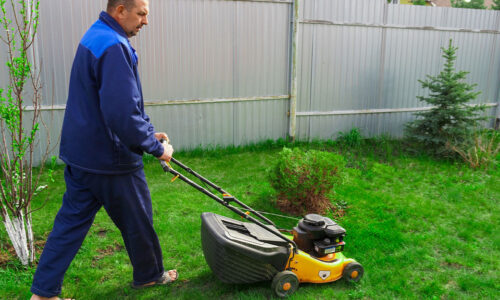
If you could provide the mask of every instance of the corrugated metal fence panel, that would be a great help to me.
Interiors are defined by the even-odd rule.
[[[233,97],[233,59],[234,37],[232,31],[234,21],[235,3],[219,1],[172,0],[170,1],[151,1],[149,24],[132,42],[136,44],[140,59],[140,70],[145,96],[148,101],[166,100]]]
[[[349,23],[381,23],[383,16],[383,10],[385,6],[384,1],[374,0],[367,1],[365,0],[351,0],[347,1],[343,0],[302,0],[300,3],[302,12],[300,16],[303,19],[321,20],[330,21],[337,21]]]
[[[155,125],[157,131],[166,131],[175,149],[191,149],[200,146],[204,147],[218,145],[225,146],[233,144],[234,126],[233,107],[234,103],[221,103],[216,105],[212,104],[180,105],[156,106],[146,107],[146,111]],[[216,118],[217,122],[212,121]]]
[[[137,38],[135,42],[140,53],[141,64],[140,66],[145,93],[145,98],[149,101],[191,99],[281,95],[287,94],[288,80],[289,8],[290,4],[276,3],[229,1],[172,0],[151,2],[150,24]]]
[[[40,29],[38,37],[40,56],[42,60],[44,88],[44,97],[49,105],[54,99],[54,104],[59,105],[65,105],[67,98],[69,78],[73,60],[79,42],[83,35],[93,22],[97,20],[99,12],[105,9],[106,0],[79,1],[49,0],[42,0],[40,6]]]
[[[429,106],[417,100],[416,95],[425,95],[429,91],[423,90],[417,80],[425,78],[427,74],[436,75],[441,71],[444,63],[440,47],[446,47],[451,37],[458,48],[457,70],[470,71],[466,81],[478,84],[477,90],[482,92],[476,103],[497,103],[500,78],[498,34],[478,31],[498,30],[500,16],[498,12],[479,10],[468,10],[400,5],[387,5],[385,1],[305,0],[301,22],[298,111],[308,113],[353,110],[408,108]],[[301,139],[332,138],[339,131],[347,131],[353,127],[359,127],[366,136],[385,134],[401,136],[405,123],[413,118],[412,113],[399,112],[393,113],[308,116],[298,116],[297,137]]]
[[[289,25],[290,4],[283,3],[207,0],[167,0],[169,1],[151,1],[150,25],[144,28],[140,35],[130,40],[136,46],[140,56],[140,67],[146,101],[252,96],[287,95],[288,81],[288,63]],[[81,1],[43,0],[41,7],[40,49],[44,62],[44,77],[48,83],[55,79],[54,86],[56,104],[64,104],[66,100],[68,82],[73,57],[80,39],[89,26],[96,20],[99,12],[105,8],[106,1]]]
[[[306,23],[302,22],[300,30],[301,34],[300,40],[301,46],[299,69],[299,90],[298,111],[308,111],[317,112],[338,110],[363,109],[370,107],[377,107],[378,99],[378,86],[380,74],[380,65],[382,34],[382,29],[378,28]],[[381,24],[383,18],[384,3],[379,1],[339,1],[325,0],[315,1],[309,0],[304,2],[303,21],[315,20],[339,23]],[[363,115],[359,116],[298,116],[297,139],[332,138],[340,131],[349,131],[353,126],[371,128],[375,118],[371,116]]]
[[[236,81],[235,96],[283,95],[288,94],[289,45],[290,29],[290,5],[285,3],[273,3],[243,2],[239,1],[235,3],[237,7],[235,32],[236,38],[236,56],[235,83]]]
[[[58,156],[59,150],[59,145],[60,133],[62,125],[63,115],[63,111],[42,111],[40,116],[39,129],[36,139],[34,155],[34,164],[38,165],[44,157],[49,162],[52,156]],[[25,118],[31,120],[33,115],[33,111],[27,111],[25,114]]]
[[[287,118],[285,112],[288,105],[287,101],[268,100],[264,101],[209,104],[187,104],[160,106],[152,106],[146,107],[146,111],[153,121],[157,130],[166,131],[176,149],[192,149],[198,147],[206,147],[236,145],[243,145],[269,139],[285,138],[286,134]]]
[[[454,9],[453,12],[446,15],[446,19],[443,20],[442,26],[454,28],[474,29],[491,30],[497,30],[499,29],[498,25],[499,15],[498,11],[487,10],[467,9]],[[450,12],[450,8],[446,9]]]
[[[402,29],[392,28],[386,29],[387,38],[384,47],[385,55],[383,88],[381,96],[381,106],[385,108],[407,108],[428,106],[428,104],[422,103],[415,96],[422,95],[426,93],[422,88],[418,80],[425,79],[427,74],[432,74],[436,75],[442,68],[442,62],[440,49],[443,45],[441,32],[437,31]],[[427,7],[417,7],[409,6],[411,10],[405,10],[400,8],[401,5],[389,5],[387,23],[398,26],[402,25],[415,26],[439,26],[435,20],[440,16],[441,9],[428,11],[431,17],[426,17]],[[396,128],[389,133],[396,133],[400,130]],[[430,24],[426,25],[427,20]]]

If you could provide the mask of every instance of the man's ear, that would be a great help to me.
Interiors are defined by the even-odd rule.
[[[118,5],[115,9],[116,12],[118,16],[123,16],[124,11],[126,10],[125,6],[121,4],[122,5]]]

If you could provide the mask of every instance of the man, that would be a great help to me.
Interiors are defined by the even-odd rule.
[[[33,294],[32,299],[56,299],[60,293],[64,274],[78,251],[99,209],[102,205],[121,233],[133,267],[133,278],[132,287],[137,288],[163,284],[176,280],[178,276],[176,269],[164,273],[161,250],[157,235],[153,227],[151,198],[143,171],[142,156],[145,151],[163,160],[170,161],[173,151],[172,145],[161,145],[160,139],[169,139],[165,133],[157,133],[145,113],[141,86],[137,68],[138,58],[128,39],[138,34],[142,27],[148,23],[149,4],[147,0],[108,0],[107,12],[101,12],[98,22],[94,23],[81,40],[76,53],[71,73],[69,93],[61,137],[60,157],[67,165],[65,170],[66,192],[63,198],[63,203],[55,219],[53,229],[49,236],[37,268],[31,289]]]

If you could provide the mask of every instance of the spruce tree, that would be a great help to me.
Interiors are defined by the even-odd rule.
[[[466,105],[481,93],[473,91],[476,85],[464,82],[465,77],[469,72],[455,70],[455,64],[457,47],[453,47],[451,38],[448,48],[441,48],[444,53],[442,56],[445,60],[444,69],[436,76],[427,75],[425,81],[419,80],[423,88],[426,88],[430,90],[429,96],[417,96],[419,100],[431,105],[431,109],[426,111],[416,113],[417,118],[413,122],[409,122],[406,127],[406,134],[411,140],[415,141],[431,153],[435,155],[446,156],[452,153],[447,147],[447,142],[455,143],[463,143],[470,136],[472,131],[479,125],[479,121],[486,119],[479,114],[486,109],[484,106],[478,106]]]

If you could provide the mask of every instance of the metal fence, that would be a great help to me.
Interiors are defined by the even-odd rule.
[[[319,138],[334,138],[338,132],[358,127],[364,136],[387,135],[401,136],[404,123],[414,118],[412,112],[426,108],[415,97],[426,93],[417,82],[428,74],[438,74],[442,67],[441,47],[446,46],[450,37],[458,48],[457,69],[470,71],[466,81],[478,84],[477,90],[482,92],[477,101],[489,105],[488,115],[498,114],[500,79],[500,13],[495,11],[458,9],[387,4],[385,0],[160,0],[150,0],[150,24],[132,42],[139,54],[140,70],[148,112],[157,130],[166,131],[177,149],[186,149],[216,145],[241,145],[268,139],[284,138],[291,135],[303,140]],[[59,134],[67,95],[70,69],[79,40],[105,6],[106,0],[90,1],[42,0],[41,5],[41,24],[37,48],[43,62],[46,106],[53,102],[53,120],[48,127],[54,140]],[[1,86],[5,81],[5,74],[0,72]]]
[[[343,1],[321,0],[307,0],[302,2],[300,21],[301,43],[299,75],[300,80],[297,115],[297,135],[300,139],[333,138],[339,130],[344,131],[356,126],[366,135],[371,136],[383,134],[398,136],[402,134],[405,123],[413,119],[413,111],[424,109],[425,103],[419,103],[416,95],[424,95],[428,92],[420,87],[417,79],[425,79],[426,74],[438,75],[443,66],[441,47],[447,47],[450,38],[458,49],[457,70],[471,71],[467,78],[468,82],[478,84],[477,90],[482,92],[476,103],[486,103],[490,108],[487,114],[494,116],[499,98],[500,76],[500,14],[493,11],[399,5],[389,5],[383,1],[365,1],[359,0]]]

